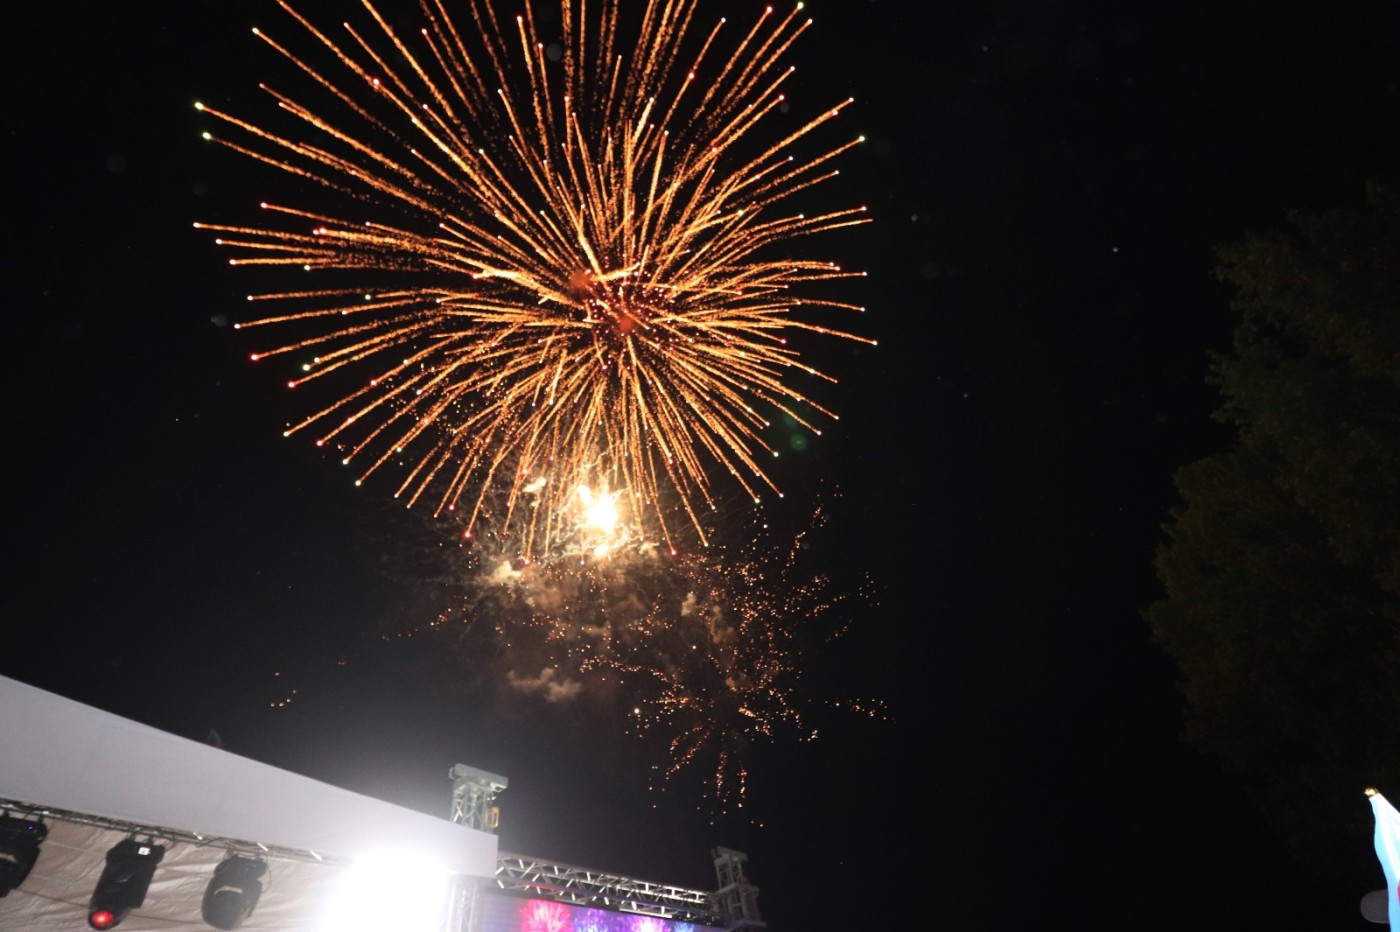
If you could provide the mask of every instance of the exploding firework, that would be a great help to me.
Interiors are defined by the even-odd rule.
[[[677,562],[676,573],[685,597],[637,631],[638,646],[627,653],[603,658],[605,664],[628,675],[634,685],[633,727],[642,735],[659,732],[668,736],[668,758],[658,771],[665,782],[694,767],[708,771],[708,788],[718,803],[743,807],[748,787],[750,749],[757,743],[772,743],[783,733],[807,741],[817,736],[809,721],[811,710],[820,705],[843,705],[865,714],[883,715],[882,703],[837,702],[816,696],[804,680],[816,641],[834,641],[844,635],[851,618],[833,612],[854,595],[834,589],[826,575],[806,573],[799,558],[811,529],[798,534],[786,549],[774,553],[761,529],[730,559],[716,555],[690,556]],[[813,517],[814,528],[826,522],[821,508]],[[868,585],[853,596],[869,598]]]
[[[715,476],[730,476],[751,498],[774,485],[763,463],[778,452],[763,436],[769,417],[782,413],[813,431],[831,414],[799,384],[834,380],[802,360],[790,337],[811,332],[873,343],[845,330],[837,318],[860,307],[814,293],[813,283],[857,275],[829,261],[793,256],[789,243],[866,220],[863,207],[804,214],[790,199],[837,174],[830,161],[861,140],[815,146],[809,142],[850,100],[803,120],[789,118],[783,88],[793,69],[779,64],[810,20],[764,10],[751,25],[699,27],[695,0],[647,0],[639,24],[624,18],[619,0],[562,0],[550,40],[526,2],[519,16],[503,20],[488,0],[469,0],[470,21],[453,22],[439,0],[421,0],[424,28],[410,36],[365,1],[368,20],[336,39],[278,0],[305,33],[303,53],[257,29],[255,34],[297,67],[304,91],[268,90],[280,108],[278,130],[199,104],[231,132],[211,139],[286,173],[333,206],[263,203],[268,220],[252,225],[197,224],[235,254],[230,264],[304,270],[308,284],[248,296],[280,309],[239,326],[275,329],[287,335],[253,358],[295,356],[301,367],[290,386],[318,382],[331,400],[286,430],[309,433],[359,469],[357,482],[388,466],[400,469],[396,495],[440,513],[461,508],[469,535],[501,491],[506,503],[491,518],[522,555],[549,551],[579,526],[580,488],[604,495],[630,533],[671,544],[681,528],[704,540],[702,514],[716,506]]]
[[[646,544],[621,547],[600,558],[585,550],[572,557],[533,562],[512,559],[480,539],[473,548],[473,568],[462,580],[458,604],[428,627],[462,645],[460,659],[511,695],[524,695],[558,707],[586,706],[626,725],[628,731],[659,751],[654,788],[662,789],[685,774],[699,775],[712,809],[742,808],[746,800],[751,756],[758,746],[815,737],[815,710],[832,706],[881,718],[883,705],[820,696],[806,676],[823,645],[839,639],[853,619],[855,603],[869,601],[869,583],[848,593],[807,568],[805,544],[826,519],[818,508],[810,527],[783,546],[775,546],[758,515],[734,553],[720,547],[671,557]]]

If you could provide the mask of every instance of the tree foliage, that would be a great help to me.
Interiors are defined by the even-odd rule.
[[[1370,855],[1369,813],[1360,792],[1371,784],[1400,797],[1400,187],[1372,182],[1364,208],[1289,215],[1291,231],[1249,236],[1218,250],[1221,278],[1235,288],[1232,308],[1240,316],[1231,351],[1212,360],[1212,378],[1224,401],[1216,415],[1239,432],[1231,450],[1179,469],[1174,479],[1183,504],[1173,511],[1155,565],[1167,595],[1146,611],[1156,639],[1178,664],[1187,703],[1186,738],[1237,773],[1293,848],[1310,863],[1351,873]]]

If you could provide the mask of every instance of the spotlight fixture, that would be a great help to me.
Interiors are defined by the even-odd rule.
[[[217,865],[205,892],[202,905],[202,916],[205,922],[219,930],[236,930],[253,911],[262,891],[261,879],[268,866],[263,860],[237,855],[232,855]]]
[[[126,918],[132,909],[141,906],[155,870],[165,854],[165,848],[149,840],[143,843],[132,839],[124,839],[112,847],[106,854],[106,865],[90,900],[88,921],[91,928],[101,930],[115,928]]]
[[[7,814],[0,814],[0,897],[4,897],[12,890],[21,885],[33,867],[39,855],[40,845],[46,836],[48,829],[44,823],[21,818],[12,818]]]

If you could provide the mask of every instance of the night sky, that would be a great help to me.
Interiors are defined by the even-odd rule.
[[[772,929],[1077,927],[1084,928],[1366,928],[1356,904],[1382,873],[1334,886],[1296,869],[1219,766],[1182,746],[1174,669],[1153,647],[1141,611],[1159,595],[1151,561],[1174,497],[1172,470],[1228,445],[1230,432],[1212,421],[1207,354],[1229,347],[1228,291],[1212,277],[1214,244],[1283,224],[1285,211],[1359,204],[1367,177],[1400,171],[1400,9],[1388,0],[1216,4],[1023,0],[978,3],[808,2],[815,24],[792,51],[794,105],[816,109],[854,95],[840,127],[869,141],[842,160],[840,181],[812,197],[828,207],[867,202],[876,223],[810,247],[870,273],[856,290],[879,348],[818,347],[817,358],[842,379],[826,396],[843,418],[777,472],[788,497],[769,506],[777,526],[798,526],[821,495],[834,503],[809,559],[840,588],[875,581],[873,604],[851,603],[851,633],[812,658],[811,694],[877,696],[888,704],[888,721],[820,712],[820,739],[754,748],[752,797],[742,813],[714,814],[685,779],[663,794],[647,790],[654,754],[586,704],[565,710],[494,698],[422,640],[382,639],[434,616],[442,594],[409,574],[430,535],[389,503],[390,480],[355,489],[340,466],[280,429],[305,409],[232,327],[251,283],[191,223],[249,218],[269,176],[203,140],[197,98],[255,117],[271,107],[256,85],[287,73],[247,30],[286,21],[272,3],[34,5],[11,39],[6,237],[8,538],[0,673],[197,740],[216,729],[227,750],[409,807],[447,815],[449,766],[460,761],[503,774],[501,848],[684,886],[713,887],[710,846],[745,849]],[[701,15],[751,16],[747,4],[701,2]],[[298,4],[328,27],[334,2]]]

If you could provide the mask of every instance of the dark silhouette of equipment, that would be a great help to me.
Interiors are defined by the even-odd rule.
[[[150,841],[140,842],[129,838],[118,842],[106,854],[106,865],[90,900],[88,922],[93,929],[104,930],[114,928],[127,918],[131,910],[141,906],[155,870],[165,854],[165,847]]]

